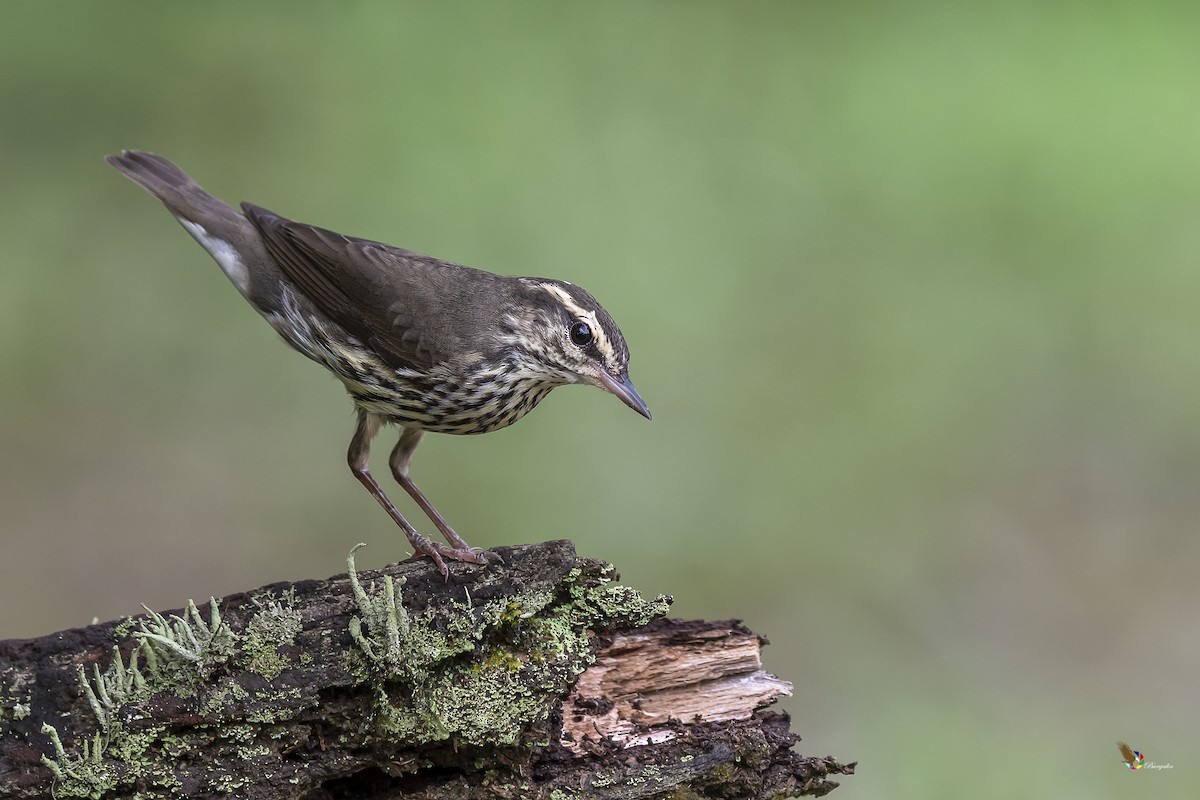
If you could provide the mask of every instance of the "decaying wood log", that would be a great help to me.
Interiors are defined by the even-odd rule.
[[[162,614],[156,612],[34,639],[0,641],[0,797],[42,797],[355,798],[547,798],[768,798],[824,794],[838,785],[828,776],[852,773],[854,765],[796,754],[787,716],[762,709],[792,687],[761,669],[762,639],[737,623],[666,620],[669,597],[648,599],[617,583],[614,569],[602,561],[577,557],[569,541],[497,549],[505,563],[483,567],[454,563],[445,582],[425,560],[403,562],[380,571],[350,572],[327,580],[275,585]]]

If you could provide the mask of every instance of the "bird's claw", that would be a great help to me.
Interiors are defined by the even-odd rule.
[[[487,563],[495,563],[503,565],[505,563],[503,558],[496,552],[480,548],[470,548],[486,560]]]
[[[444,579],[448,578],[448,568],[446,564],[446,560],[482,565],[487,565],[491,563],[504,563],[502,558],[498,554],[491,551],[476,547],[454,547],[434,542],[421,536],[411,541],[416,556],[425,556],[430,558]]]

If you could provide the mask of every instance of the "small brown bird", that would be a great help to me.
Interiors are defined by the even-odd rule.
[[[244,297],[294,349],[327,368],[343,382],[356,407],[358,418],[347,456],[351,471],[403,530],[417,553],[430,557],[445,577],[445,559],[484,564],[495,555],[471,546],[452,529],[408,476],[412,454],[426,432],[478,435],[516,423],[556,386],[580,382],[606,389],[647,419],[652,416],[628,377],[629,352],[624,337],[610,315],[586,290],[560,280],[501,276],[398,248],[295,222],[245,202],[240,212],[211,196],[173,163],[149,152],[127,151],[106,160],[158,199],[213,258]],[[394,477],[433,522],[450,546],[430,541],[413,527],[387,497],[368,469],[370,441],[386,422],[398,425],[402,432],[389,460]]]

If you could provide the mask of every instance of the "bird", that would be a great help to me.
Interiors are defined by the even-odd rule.
[[[481,434],[504,428],[524,417],[556,386],[585,383],[609,392],[648,420],[652,415],[628,375],[629,347],[614,319],[589,292],[564,280],[505,276],[291,220],[246,201],[236,209],[209,194],[172,161],[147,151],[125,150],[106,161],[161,202],[191,236],[210,254],[239,292],[292,348],[326,368],[344,384],[356,410],[356,424],[346,456],[351,471],[406,535],[416,557],[429,557],[445,579],[448,560],[484,565],[500,559],[495,553],[467,545],[414,483],[409,473],[413,454],[426,433]],[[446,545],[423,536],[393,504],[372,474],[368,463],[372,439],[386,424],[399,427],[399,437],[388,462],[394,478],[441,533]]]

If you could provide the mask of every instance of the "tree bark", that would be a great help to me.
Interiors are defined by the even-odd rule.
[[[0,797],[88,797],[307,798],[490,798],[768,798],[824,794],[839,785],[828,776],[852,773],[855,765],[795,754],[787,715],[762,710],[792,687],[761,669],[761,638],[735,622],[665,620],[670,597],[647,599],[618,583],[611,564],[577,556],[568,540],[497,549],[504,562],[483,567],[453,563],[446,581],[423,559],[356,574],[351,553],[348,573],[327,580],[277,584],[168,613],[155,612],[33,639],[0,641]]]

